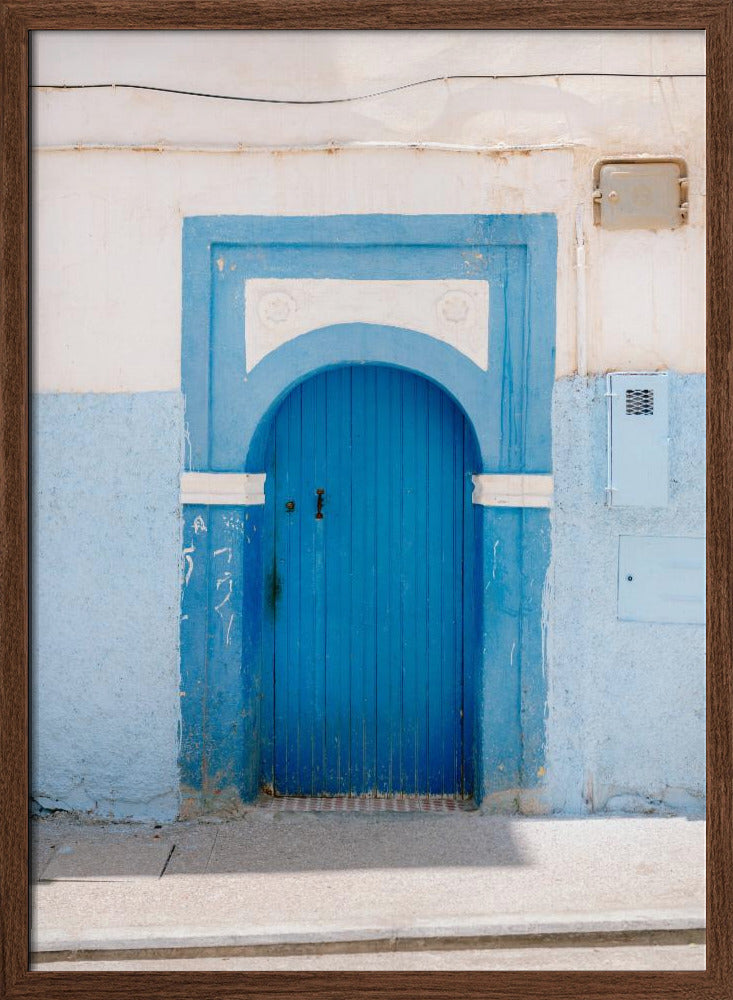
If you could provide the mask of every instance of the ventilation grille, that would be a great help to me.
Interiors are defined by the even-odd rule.
[[[654,389],[627,389],[625,394],[627,415],[652,415],[654,411]]]

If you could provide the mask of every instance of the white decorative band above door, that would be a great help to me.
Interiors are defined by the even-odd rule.
[[[265,473],[224,473],[202,472],[184,472],[181,477],[180,498],[182,504],[222,505],[228,506],[264,504]]]
[[[479,474],[471,476],[474,487],[472,497],[473,503],[484,506],[514,508],[548,508],[552,506],[553,494],[553,475],[531,474]]]
[[[248,372],[269,353],[288,341],[315,329],[345,323],[362,323],[405,328],[426,334],[452,346],[484,370],[488,369],[489,309],[489,283],[485,280],[384,280],[294,279],[249,279],[245,281],[245,327],[246,367]]]

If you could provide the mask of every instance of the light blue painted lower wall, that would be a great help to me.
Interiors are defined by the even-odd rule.
[[[555,502],[552,514],[552,560],[545,607],[547,623],[548,725],[547,788],[552,809],[570,813],[609,810],[678,810],[689,813],[703,811],[705,783],[705,626],[621,622],[616,617],[618,535],[702,535],[705,531],[705,377],[670,375],[670,501],[668,509],[608,508],[605,503],[607,445],[605,378],[560,380],[555,386],[553,416]]]
[[[33,398],[32,613],[32,789],[36,802],[44,807],[86,810],[117,817],[169,819],[177,815],[179,796],[177,753],[179,718],[179,633],[181,534],[179,496],[183,433],[183,398],[172,392],[129,395],[40,395]]]
[[[170,819],[179,807],[179,627],[182,547],[179,484],[183,447],[183,400],[178,392],[134,395],[38,396],[33,400],[33,636],[32,641],[33,793],[40,806],[81,810],[119,817]],[[663,510],[608,509],[605,505],[606,447],[605,379],[571,379],[556,383],[553,414],[555,505],[551,513],[552,561],[544,597],[547,703],[545,806],[569,814],[606,810],[673,809],[693,814],[702,811],[705,782],[705,654],[703,626],[618,622],[616,615],[617,544],[619,534],[700,534],[704,532],[705,377],[671,375],[670,508]],[[523,741],[542,744],[541,719],[524,720]],[[542,636],[530,636],[538,652]]]

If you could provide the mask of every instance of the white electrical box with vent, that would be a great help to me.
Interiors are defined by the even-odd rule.
[[[612,373],[607,376],[608,415],[608,478],[607,496],[609,506],[667,507],[668,503],[669,451],[668,377],[666,373]]]

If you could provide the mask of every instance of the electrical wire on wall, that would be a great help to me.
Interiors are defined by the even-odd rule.
[[[250,103],[302,106],[331,105],[366,100],[436,83],[456,81],[489,81],[541,79],[593,78],[664,79],[706,78],[706,73],[635,73],[613,72],[560,72],[556,73],[489,74],[459,74],[434,77],[360,95],[323,99],[288,99],[211,93],[141,84],[121,83],[67,84],[34,84],[31,89],[64,90],[115,89],[138,90],[210,99]]]

